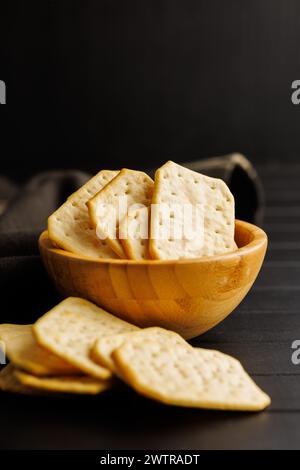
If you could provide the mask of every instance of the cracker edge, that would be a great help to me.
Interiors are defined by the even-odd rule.
[[[84,391],[76,388],[76,379],[80,379],[80,377],[84,377],[91,378],[87,376],[79,376],[75,377],[71,376],[43,377],[35,377],[34,375],[26,373],[17,369],[14,369],[13,373],[19,383],[23,386],[29,389],[34,390],[60,394],[60,393],[67,394],[90,395],[96,395],[101,393],[111,388],[112,382],[107,380],[97,383],[96,378],[94,383],[86,384],[88,388]],[[58,384],[61,379],[66,377],[75,383],[74,390],[62,387],[60,390],[59,387],[55,388],[51,382],[56,380]]]

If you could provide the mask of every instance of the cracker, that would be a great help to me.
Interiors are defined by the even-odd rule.
[[[205,176],[169,161],[156,171],[152,205],[151,218],[150,239],[149,248],[151,257],[155,259],[170,259],[191,258],[216,255],[236,250],[234,239],[234,199],[226,184],[221,180]],[[184,223],[183,212],[187,204],[192,210],[190,224]],[[164,209],[170,209],[169,213],[164,213]],[[174,231],[179,228],[179,236]],[[191,230],[191,235],[183,232]],[[180,210],[174,211],[174,207]],[[191,236],[194,230],[195,236]]]
[[[86,203],[93,196],[119,173],[116,171],[102,170],[68,198],[66,202],[48,218],[48,230],[50,239],[60,247],[73,253],[80,255],[98,258],[117,258],[116,254],[110,249],[105,240],[101,240],[96,236],[95,229],[90,226],[89,216]]]
[[[126,215],[126,211],[120,214],[120,203],[127,201],[127,207],[136,204],[141,204],[145,206],[150,206],[154,184],[152,179],[146,174],[142,172],[126,169],[122,169],[118,175],[114,179],[92,198],[87,203],[91,221],[97,232],[102,238],[106,238],[107,242],[110,246],[117,254],[120,258],[126,258],[126,254],[122,245],[121,241],[117,238],[118,234],[120,239],[127,238],[127,234],[119,234],[119,224],[121,219]]]
[[[142,337],[138,340],[135,336],[134,342],[128,339],[117,349],[112,353],[112,357],[121,377],[140,394],[167,404],[189,407],[230,410],[260,411],[270,404],[270,398],[256,385],[236,359],[216,351],[189,347],[185,344],[179,342],[175,347],[166,341],[165,343]]]
[[[33,374],[42,376],[57,375],[74,375],[79,373],[78,369],[59,357],[55,355],[38,345],[32,333],[32,325],[24,325],[2,324],[0,327],[0,339],[5,343],[5,353],[14,366],[18,368],[23,369]]]
[[[112,372],[117,373],[113,360],[111,356],[113,351],[115,350],[128,340],[132,343],[136,337],[138,342],[142,338],[155,340],[164,343],[167,341],[172,343],[175,348],[178,342],[185,342],[177,333],[158,327],[150,327],[138,331],[114,335],[98,339],[95,343],[91,351],[92,356],[95,361],[112,371]]]
[[[129,209],[127,215],[119,222],[119,233],[127,233],[127,237],[120,240],[127,256],[130,259],[140,260],[149,259],[149,208],[145,207],[138,208],[133,208],[133,210]]]
[[[103,336],[136,330],[136,327],[114,316],[97,306],[83,299],[74,297],[69,297],[63,301],[39,319],[33,326],[33,332],[39,344],[73,365],[88,375],[102,379],[106,379],[111,377],[111,372],[107,369],[100,366],[92,361],[89,355],[90,350],[96,339]]]
[[[17,379],[15,375],[15,370],[12,364],[9,364],[3,368],[0,372],[0,390],[6,392],[18,393],[22,394],[35,395],[36,393],[35,391],[28,388],[21,384]]]
[[[84,394],[92,394],[90,395],[98,394],[110,388],[111,386],[111,381],[105,380],[101,381],[90,377],[80,376],[75,377],[73,376],[47,377],[38,377],[15,369],[14,375],[22,386],[35,390],[45,391],[59,393]]]

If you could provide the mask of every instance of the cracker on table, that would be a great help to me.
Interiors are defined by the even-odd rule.
[[[270,399],[254,382],[236,359],[217,351],[195,348],[180,342],[174,347],[168,340],[164,343],[142,337],[138,340],[136,336],[132,342],[129,338],[113,351],[112,358],[120,376],[132,387],[138,392],[145,396],[167,404],[188,407],[215,409],[257,411],[262,410],[270,404]]]
[[[32,325],[1,324],[0,327],[0,340],[5,344],[5,353],[14,366],[33,374],[42,376],[61,375],[75,375],[81,372],[78,369],[70,364],[66,361],[38,345],[32,333]]]
[[[111,372],[106,368],[102,367],[94,362],[90,357],[90,350],[97,338],[134,330],[138,328],[116,317],[90,302],[81,298],[73,297],[69,297],[61,302],[38,320],[33,326],[33,333],[38,343],[43,347],[67,361],[87,375],[101,379],[107,379],[111,377]]]

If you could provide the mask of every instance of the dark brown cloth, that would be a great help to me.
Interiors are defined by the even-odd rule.
[[[5,207],[0,219],[0,266],[1,304],[0,322],[31,322],[40,315],[58,299],[58,295],[49,281],[41,262],[38,250],[38,236],[46,228],[47,218],[70,194],[87,181],[90,175],[86,173],[74,170],[45,172],[35,176],[24,186],[18,187],[4,178],[2,186],[0,178],[0,198]],[[251,222],[262,223],[263,197],[260,181],[253,167],[245,157],[237,154],[227,156],[195,161],[185,164],[192,169],[215,177],[219,177],[225,180],[235,196],[237,217]]]

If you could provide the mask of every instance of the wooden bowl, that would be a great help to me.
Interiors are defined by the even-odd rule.
[[[54,247],[46,231],[42,233],[39,240],[40,252],[49,275],[63,296],[78,296],[88,299],[121,318],[142,327],[151,326],[161,326],[176,331],[186,338],[191,338],[203,333],[216,325],[232,312],[245,296],[254,282],[260,270],[267,247],[267,237],[264,231],[254,225],[236,220],[235,237],[239,249],[234,252],[222,255],[197,259],[170,261],[149,260],[140,261],[117,259],[95,259],[79,256]]]

